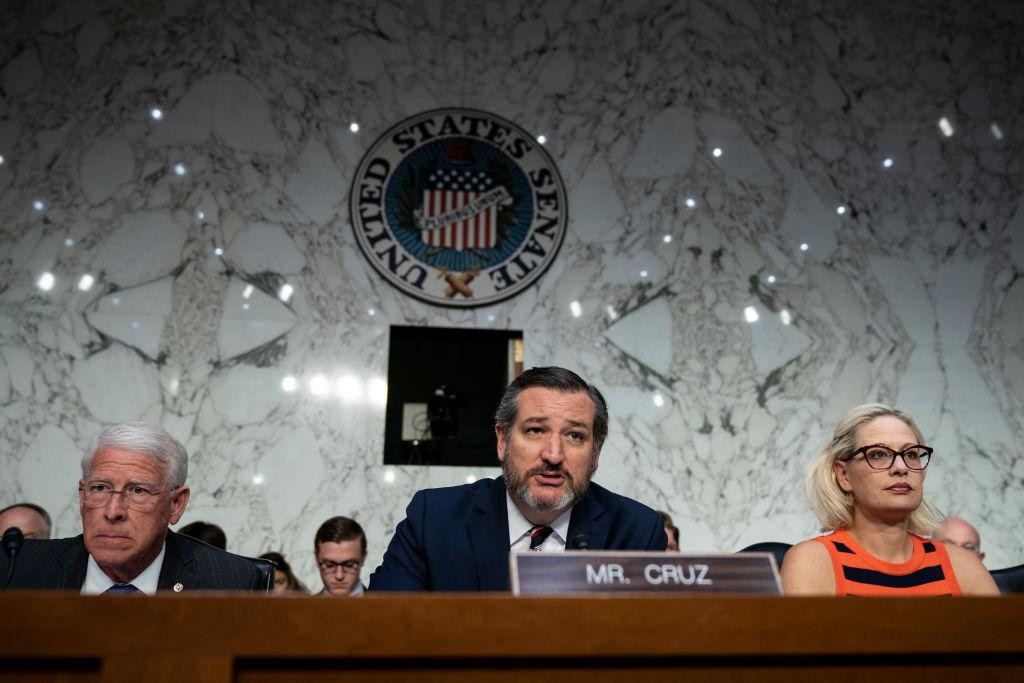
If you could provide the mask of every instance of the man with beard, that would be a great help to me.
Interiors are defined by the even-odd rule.
[[[608,410],[601,392],[573,372],[559,367],[540,367],[526,371],[507,387],[495,415],[498,457],[504,476],[455,487],[419,491],[408,505],[406,519],[399,524],[380,565],[370,578],[370,591],[507,591],[509,587],[509,552],[515,549],[557,553],[568,548],[664,551],[667,540],[659,513],[637,502],[611,492],[591,482],[608,429]]]

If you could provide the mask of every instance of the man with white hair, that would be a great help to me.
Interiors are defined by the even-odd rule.
[[[182,444],[159,426],[141,423],[130,423],[108,427],[96,438],[82,460],[82,478],[78,485],[83,534],[73,538],[53,540],[26,540],[14,559],[15,565],[8,584],[9,589],[55,589],[78,590],[83,594],[154,593],[159,590],[183,591],[202,590],[266,590],[274,584],[253,560],[228,553],[168,530],[168,526],[177,522],[185,511],[191,491],[186,485],[187,454]],[[11,558],[0,557],[0,577],[9,576]]]

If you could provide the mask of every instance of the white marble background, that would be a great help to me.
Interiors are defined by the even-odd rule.
[[[409,497],[418,488],[492,475],[496,470],[384,468],[382,391],[389,324],[524,329],[528,364],[562,364],[576,369],[606,390],[613,421],[597,481],[674,514],[687,550],[733,550],[760,540],[798,541],[816,531],[800,486],[804,467],[848,407],[871,399],[894,403],[914,414],[937,451],[927,489],[942,509],[977,523],[991,568],[1024,563],[1024,410],[1024,170],[1022,164],[1024,76],[1018,65],[1024,9],[1014,2],[817,3],[599,1],[487,2],[174,1],[145,3],[15,1],[4,4],[0,52],[0,505],[27,498],[52,510],[60,536],[79,533],[75,488],[81,451],[104,423],[141,419],[161,422],[190,447],[193,502],[183,521],[205,519],[224,526],[234,552],[282,550],[313,585],[312,532],[328,515],[352,514],[368,529],[371,567],[376,565]],[[476,311],[443,310],[406,298],[381,280],[361,256],[346,220],[348,181],[373,137],[408,115],[443,105],[491,110],[546,138],[569,189],[571,228],[555,265],[531,290],[508,302]],[[325,396],[310,382],[318,374],[330,380]]]

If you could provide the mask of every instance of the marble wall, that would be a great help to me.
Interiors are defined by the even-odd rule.
[[[527,364],[562,364],[576,369],[606,390],[613,418],[597,481],[674,514],[687,550],[731,550],[759,540],[797,541],[816,531],[802,492],[802,471],[847,408],[870,399],[894,403],[915,415],[936,452],[927,487],[939,507],[977,522],[991,568],[1024,562],[1024,409],[1024,188],[1020,3],[994,1],[889,3],[610,0],[366,2],[255,0],[136,2],[19,0],[5,3],[0,60],[0,505],[27,498],[52,510],[60,536],[79,533],[75,488],[81,451],[104,423],[139,419],[161,422],[190,448],[193,500],[182,522],[205,519],[224,526],[231,550],[251,554],[281,548],[313,585],[312,535],[325,517],[349,513],[365,524],[374,567],[414,490],[495,474],[497,469],[383,467],[382,462],[387,335],[390,324],[523,329]],[[348,186],[360,157],[378,134],[408,115],[445,105],[487,109],[545,137],[568,188],[570,229],[553,267],[525,294],[485,309],[452,310],[419,303],[385,284],[359,252],[347,218]]]

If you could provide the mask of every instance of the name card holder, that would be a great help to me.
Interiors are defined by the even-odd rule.
[[[523,551],[510,554],[510,574],[513,595],[618,594],[672,594],[691,595],[731,593],[742,594],[782,595],[781,585],[775,559],[770,553],[712,554],[690,554],[626,551],[568,551],[557,553]]]

